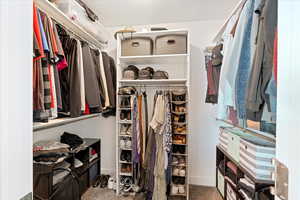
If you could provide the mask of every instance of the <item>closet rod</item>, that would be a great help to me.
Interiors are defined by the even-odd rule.
[[[252,130],[246,128],[240,127],[242,126],[235,125],[230,122],[226,120],[216,118],[217,121],[221,121],[230,125],[239,129],[245,133],[248,133],[252,135],[268,141],[272,143],[275,143],[276,145],[276,137],[275,139],[271,137],[264,135]]]
[[[67,16],[51,3],[47,0],[33,0],[36,5],[38,9],[39,9],[46,14],[51,18],[61,25],[70,32],[85,41],[100,49],[104,49],[107,44],[107,41],[106,43],[102,43],[95,38],[87,32],[80,26],[76,24],[72,21]],[[73,31],[71,27],[68,26],[72,26],[75,29],[78,31]]]

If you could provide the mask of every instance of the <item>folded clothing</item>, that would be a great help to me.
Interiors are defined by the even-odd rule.
[[[232,183],[233,181],[236,185],[237,183],[237,174],[234,173],[231,169],[232,168],[227,168],[226,172],[226,176],[232,180]]]
[[[71,164],[65,161],[63,161],[59,166],[54,169],[53,176],[53,185],[55,185],[59,183],[68,175],[69,175],[71,170],[70,171]]]
[[[61,142],[69,145],[71,149],[74,149],[82,144],[83,144],[83,139],[77,135],[66,132],[65,131],[61,137],[61,141],[60,139]]]
[[[64,149],[68,149],[69,147],[69,145],[61,143],[58,141],[50,140],[52,141],[40,141],[34,144],[33,145],[33,152],[46,151],[52,151]]]
[[[48,154],[43,154],[36,156],[33,157],[34,161],[39,162],[55,163],[62,158],[66,157],[66,154],[64,153],[46,153]]]
[[[227,163],[227,167],[231,169],[232,172],[236,175],[237,175],[237,172],[238,170],[236,165],[230,161],[228,162]]]
[[[245,177],[246,178],[241,178],[238,183],[238,187],[242,190],[243,190],[243,193],[246,193],[248,197],[254,198],[255,194],[255,185],[249,178]]]
[[[223,160],[219,163],[218,169],[219,168],[220,171],[224,174],[225,174],[225,162],[227,161]]]

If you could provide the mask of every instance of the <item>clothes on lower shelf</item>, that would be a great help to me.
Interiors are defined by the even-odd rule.
[[[114,115],[115,111],[116,83],[116,71],[114,61],[107,53],[93,47],[70,33],[62,26],[41,11],[34,5],[33,10],[34,27],[33,40],[33,114],[34,121],[46,122],[50,119],[56,118],[62,116],[78,117],[83,114],[97,113],[101,112],[105,113],[104,116]]]
[[[246,0],[240,8],[229,20],[227,24],[221,40],[218,43],[215,48],[223,44],[220,58],[221,62],[220,80],[217,101],[210,100],[205,102],[211,103],[218,102],[219,106],[219,110],[218,119],[229,120],[234,124],[245,127],[247,119],[258,122],[263,121],[267,123],[276,124],[276,112],[277,84],[276,80],[277,74],[277,60],[276,49],[277,41],[276,37],[277,27],[277,0]],[[209,91],[214,91],[211,83],[215,76],[212,73],[213,66],[212,61],[214,56],[210,57],[206,55],[206,61],[208,85],[208,89],[207,100],[209,96]]]

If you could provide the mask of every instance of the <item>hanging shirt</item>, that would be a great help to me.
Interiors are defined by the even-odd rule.
[[[40,54],[41,55],[33,59],[35,60],[45,57],[43,46],[43,44],[41,34],[39,23],[37,12],[37,9],[34,3],[33,5],[33,25],[34,33],[36,37],[38,45],[40,52],[39,52]]]
[[[40,12],[38,9],[37,12],[39,23],[40,30],[42,41],[44,51],[49,52],[49,48],[48,43],[44,29],[42,22],[41,15],[40,16]]]

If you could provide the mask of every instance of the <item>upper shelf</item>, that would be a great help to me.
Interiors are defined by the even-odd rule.
[[[120,83],[132,84],[137,85],[160,85],[167,84],[165,85],[172,84],[178,84],[183,85],[181,84],[186,84],[187,80],[188,79],[148,79],[146,80],[120,80]]]
[[[155,55],[137,56],[121,56],[120,59],[121,64],[124,64],[128,65],[132,64],[134,65],[153,64],[185,64],[187,61],[188,54],[168,54],[166,55]]]
[[[138,32],[132,33],[132,36],[147,37],[154,37],[163,35],[174,34],[181,34],[188,35],[188,30],[182,29],[172,29],[174,30],[170,30],[154,31],[142,32]],[[132,37],[131,36],[131,34],[124,34],[124,36]],[[122,35],[121,33],[120,35]]]
[[[87,32],[80,26],[75,23],[66,15],[61,11],[52,3],[47,0],[34,0],[34,2],[38,8],[44,12],[50,17],[52,18],[72,32],[79,37],[89,42],[99,48],[101,48],[105,47],[105,43],[102,43],[90,34]]]

